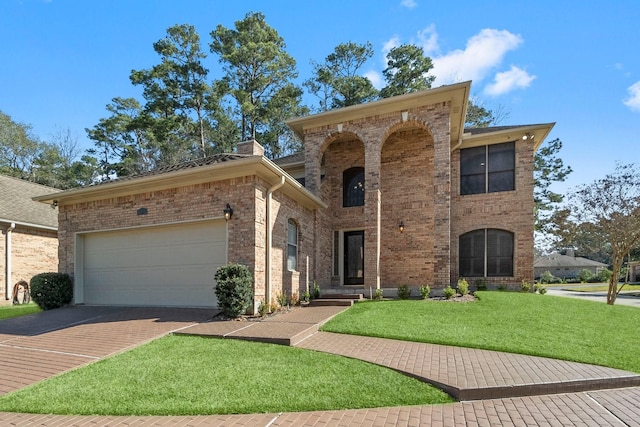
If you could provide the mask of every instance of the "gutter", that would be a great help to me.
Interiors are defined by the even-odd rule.
[[[284,175],[280,175],[280,181],[267,190],[266,201],[266,228],[265,267],[265,302],[270,308],[271,298],[271,273],[272,269],[271,252],[273,230],[271,224],[271,210],[272,194],[284,185],[286,179]]]
[[[11,257],[12,249],[12,242],[11,238],[12,232],[16,226],[15,222],[9,223],[5,233],[5,292],[5,300],[9,300],[10,283],[12,279],[12,255]]]

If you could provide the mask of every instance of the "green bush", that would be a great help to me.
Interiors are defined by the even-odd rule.
[[[383,298],[383,290],[379,288],[377,289],[376,289],[374,294],[373,297],[374,300],[382,300]]]
[[[316,299],[320,298],[320,289],[317,283],[314,281],[312,286],[311,295],[311,299]]]
[[[521,286],[522,292],[526,292],[526,293],[530,292],[531,288],[531,285],[527,281],[523,279],[521,283]]]
[[[540,279],[541,283],[545,283],[547,284],[555,282],[557,280],[555,276],[549,271],[545,271],[541,276]]]
[[[73,285],[71,277],[67,274],[50,272],[51,273],[42,273],[33,277],[30,282],[30,291],[32,300],[43,310],[48,310],[58,308],[70,303],[73,296]]]
[[[536,283],[534,286],[534,292],[538,292],[539,294],[544,295],[547,291],[547,289],[545,285],[540,283]]]
[[[444,297],[445,295],[446,299],[450,299],[454,297],[456,294],[456,290],[455,290],[449,285],[443,289]]]
[[[253,277],[247,266],[240,264],[229,264],[218,268],[215,274],[215,278],[216,284],[215,291],[219,306],[225,315],[235,318],[246,312],[251,305],[254,296],[253,283]]]
[[[612,275],[613,274],[611,270],[607,269],[603,269],[598,275],[599,281],[607,283],[610,279]]]
[[[429,286],[428,285],[424,285],[419,287],[419,292],[422,299],[428,299],[431,290]]]
[[[306,302],[307,304],[310,301],[311,297],[311,296],[308,290],[305,290],[302,295],[302,301]]]
[[[457,283],[457,292],[462,296],[467,295],[469,292],[469,285],[466,279],[459,279]]]
[[[577,277],[581,283],[585,283],[590,281],[593,277],[594,275],[590,270],[586,269],[581,269],[583,270],[580,270],[577,276]]]
[[[280,308],[283,308],[287,306],[288,304],[288,298],[286,292],[281,292],[283,293],[278,293],[276,296],[276,300]]]
[[[397,295],[399,299],[410,299],[411,295],[411,290],[408,285],[399,285],[397,291]]]

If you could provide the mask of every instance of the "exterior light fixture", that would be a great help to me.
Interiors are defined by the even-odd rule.
[[[399,226],[399,231],[402,233],[404,231],[405,227],[404,223],[402,222],[404,221],[400,221]]]
[[[533,140],[535,137],[535,135],[528,132],[526,134],[522,136],[522,140],[526,140],[525,141],[529,139]]]
[[[231,204],[227,203],[226,207],[223,211],[224,213],[224,217],[226,221],[230,220],[233,215],[233,210],[230,205]]]

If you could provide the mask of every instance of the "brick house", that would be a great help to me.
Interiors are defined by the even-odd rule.
[[[211,281],[216,266],[231,262],[246,263],[255,274],[255,305],[272,299],[281,292],[303,292],[315,281],[324,293],[364,291],[406,284],[415,287],[426,283],[439,289],[463,277],[507,285],[533,279],[533,154],[554,124],[531,125],[465,130],[464,123],[471,82],[465,82],[291,120],[287,123],[303,142],[305,151],[273,162],[263,157],[260,145],[254,141],[241,143],[236,154],[219,155],[138,176],[43,197],[36,200],[59,204],[60,270],[75,275],[75,302],[96,304],[215,305]],[[223,217],[225,208],[234,210],[228,222]]]
[[[34,275],[44,272],[57,271],[58,265],[57,208],[33,201],[32,197],[49,194],[58,190],[32,183],[16,178],[0,175],[0,228],[2,236],[0,240],[0,305],[12,304],[14,283],[22,280],[29,282]]]

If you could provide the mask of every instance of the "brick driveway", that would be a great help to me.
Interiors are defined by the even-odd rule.
[[[0,321],[0,394],[4,394],[60,373],[126,350],[172,332],[209,318],[215,314],[215,310],[196,309],[103,307],[90,307],[77,306],[67,308],[42,312],[35,315],[19,317]]]

